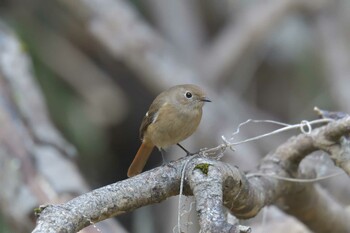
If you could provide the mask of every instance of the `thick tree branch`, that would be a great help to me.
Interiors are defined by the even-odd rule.
[[[202,232],[230,232],[234,227],[227,222],[226,216],[223,209],[223,188],[222,183],[223,177],[223,173],[219,170],[214,167],[210,168],[210,174],[205,172],[199,168],[201,165],[199,164],[197,169],[195,168],[193,172],[189,174],[189,181],[190,187],[196,200],[196,210],[199,215],[199,223],[201,227]],[[207,164],[201,164],[204,166]]]
[[[52,229],[59,231],[75,232],[92,222],[100,221],[109,217],[125,213],[139,207],[159,202],[179,193],[179,186],[183,167],[187,160],[191,159],[186,167],[186,176],[184,188],[184,195],[195,195],[200,222],[203,232],[210,232],[216,227],[224,232],[229,232],[232,226],[227,223],[223,210],[222,204],[231,210],[234,215],[240,218],[249,218],[255,216],[262,207],[276,202],[278,198],[292,196],[300,191],[294,183],[273,177],[277,176],[290,177],[297,176],[297,169],[301,160],[313,151],[318,150],[318,146],[331,145],[326,139],[338,140],[341,136],[350,132],[350,116],[316,129],[309,134],[302,134],[292,138],[281,146],[273,153],[267,156],[262,163],[257,174],[248,174],[247,177],[236,168],[224,163],[206,158],[190,158],[186,157],[171,163],[167,166],[162,166],[134,177],[93,191],[76,198],[65,204],[57,206],[48,206],[42,211],[38,220],[38,227],[32,232],[48,232]],[[322,193],[318,188],[314,189],[313,184],[308,184],[315,192],[313,196],[318,197],[325,202],[320,206],[314,206],[312,211],[333,208],[336,202]],[[304,221],[310,228],[314,227],[314,222],[325,221],[324,215],[319,215],[313,212],[313,221]],[[332,211],[334,218],[347,216],[345,210],[337,207],[337,211]],[[349,231],[350,227],[346,222],[340,221],[341,226],[337,229]],[[53,224],[52,219],[65,219],[59,224]],[[303,220],[304,215],[295,213],[295,216]],[[332,144],[337,144],[334,140]]]
[[[349,232],[350,227],[349,214],[345,209],[345,208],[332,198],[330,196],[324,189],[317,185],[308,185],[295,183],[293,190],[294,191],[288,195],[284,196],[282,200],[282,204],[279,205],[285,212],[294,216],[297,218],[307,226],[314,232],[321,233],[327,233],[331,232],[344,233]]]

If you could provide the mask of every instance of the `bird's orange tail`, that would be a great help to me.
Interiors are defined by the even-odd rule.
[[[155,146],[151,143],[147,143],[143,142],[140,147],[138,151],[135,156],[135,157],[130,166],[128,170],[127,176],[130,177],[134,176],[142,172],[143,169],[154,147]]]

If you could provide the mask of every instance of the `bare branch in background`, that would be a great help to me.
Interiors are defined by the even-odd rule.
[[[67,155],[73,156],[75,149],[56,130],[49,119],[42,95],[33,79],[31,62],[13,33],[1,21],[0,28],[0,37],[1,41],[0,50],[0,116],[1,120],[0,129],[0,186],[4,188],[0,194],[0,201],[2,208],[2,212],[6,218],[18,232],[28,232],[34,227],[33,216],[34,208],[43,203],[57,203],[64,202],[79,194],[86,192],[88,188],[76,167]],[[121,228],[114,223],[104,223],[111,229]]]
[[[230,79],[233,77],[229,74],[233,69],[237,69],[242,58],[246,57],[246,54],[256,50],[271,33],[273,29],[285,19],[285,18],[301,9],[316,7],[320,7],[320,5],[324,5],[324,0],[307,1],[291,0],[267,0],[269,1],[258,2],[239,14],[240,15],[230,22],[208,47],[201,56],[202,60],[202,73],[205,80],[209,81],[212,85],[216,85],[220,83],[226,83],[225,79]]]
[[[148,0],[146,6],[152,14],[156,25],[159,27],[161,32],[175,48],[180,50],[180,55],[189,62],[194,65],[193,62],[197,58],[199,51],[203,45],[205,35],[203,22],[201,18],[198,6],[199,5],[197,0]]]
[[[21,13],[23,17],[29,18],[26,22],[26,27],[30,29],[31,34],[35,37],[38,59],[74,89],[82,98],[86,103],[86,109],[92,121],[101,125],[111,125],[119,123],[128,114],[128,103],[124,92],[113,80],[106,72],[96,65],[94,61],[75,46],[68,40],[54,30],[43,25],[34,16],[32,11]]]
[[[103,2],[92,0],[79,0],[80,8],[88,10],[86,25],[90,32],[110,51],[113,56],[124,61],[143,78],[143,83],[150,85],[150,89],[156,82],[162,90],[166,86],[171,86],[180,83],[193,82],[195,83],[198,78],[194,72],[179,62],[181,58],[177,57],[170,49],[166,41],[156,33],[156,31],[147,24],[129,3],[121,0],[115,1],[108,0]]]
[[[318,44],[318,50],[324,63],[326,74],[325,76],[328,82],[332,96],[336,101],[337,105],[341,107],[346,112],[350,112],[349,102],[350,102],[349,90],[350,82],[350,56],[349,39],[343,29],[342,25],[339,21],[337,12],[339,12],[338,6],[334,4],[329,8],[325,9],[322,13],[315,15],[315,20],[316,30],[315,39]]]
[[[38,140],[42,143],[47,143],[62,149],[67,155],[73,156],[75,152],[75,149],[63,139],[58,131],[53,126],[48,116],[48,113],[44,105],[44,100],[42,95],[38,88],[35,84],[31,72],[33,72],[30,61],[24,52],[19,43],[16,39],[6,27],[5,25],[1,24],[2,33],[5,43],[2,44],[2,51],[1,68],[3,81],[9,85],[7,88],[11,88],[13,91],[7,91],[3,89],[4,93],[9,92],[17,107],[18,116],[26,126],[34,138],[34,140]]]

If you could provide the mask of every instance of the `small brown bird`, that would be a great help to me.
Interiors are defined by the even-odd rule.
[[[194,133],[200,122],[202,115],[202,108],[205,102],[212,102],[206,98],[205,94],[198,86],[190,84],[185,84],[172,87],[158,95],[152,103],[141,124],[140,131],[140,136],[142,143],[133,161],[128,170],[128,177],[134,176],[141,173],[155,145],[160,151],[172,145],[177,144],[183,149],[184,149],[179,143]]]

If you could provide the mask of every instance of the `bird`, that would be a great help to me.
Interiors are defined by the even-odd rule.
[[[191,154],[178,143],[181,142],[193,134],[197,128],[202,118],[202,109],[205,102],[211,102],[211,100],[207,98],[205,93],[199,86],[192,84],[183,84],[174,86],[160,93],[153,101],[143,119],[140,127],[139,134],[142,143],[137,152],[128,170],[127,174],[128,178],[137,175],[141,173],[152,151],[156,146],[162,153],[164,149],[176,144],[186,151],[187,154]]]

